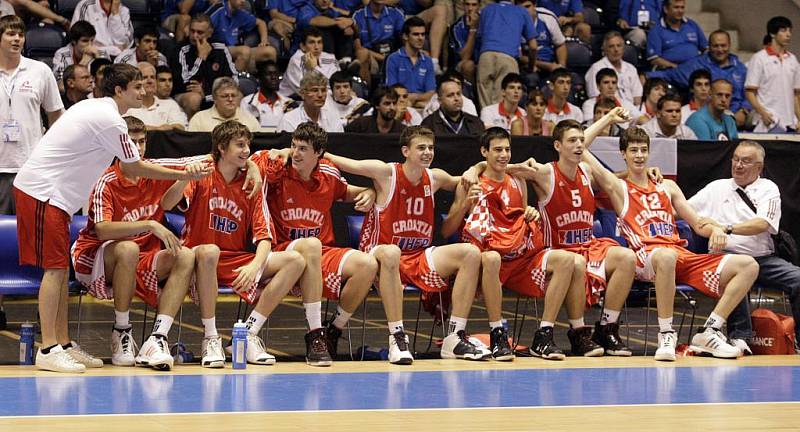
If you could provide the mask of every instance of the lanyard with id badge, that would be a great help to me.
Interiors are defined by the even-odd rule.
[[[9,97],[8,102],[8,108],[9,118],[0,120],[0,138],[3,143],[13,143],[21,141],[21,124],[13,118],[13,112],[11,102],[14,89],[18,75],[16,73],[10,83],[3,83],[3,87]]]

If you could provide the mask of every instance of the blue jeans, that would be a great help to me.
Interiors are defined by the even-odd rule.
[[[777,288],[783,291],[789,298],[792,314],[795,321],[795,340],[800,341],[800,268],[776,256],[771,256],[754,257],[760,267],[759,273],[755,284],[768,288]],[[748,298],[744,298],[728,317],[728,337],[748,340],[752,338],[753,334]]]

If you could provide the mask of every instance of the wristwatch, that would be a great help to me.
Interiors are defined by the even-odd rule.
[[[728,235],[732,234],[733,230],[733,225],[731,224],[727,224],[725,228],[725,233]]]

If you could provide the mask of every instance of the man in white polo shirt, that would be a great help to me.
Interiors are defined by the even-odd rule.
[[[343,125],[336,115],[323,108],[326,100],[328,81],[326,77],[319,72],[315,71],[310,71],[301,79],[299,93],[303,99],[303,103],[300,107],[288,112],[283,116],[278,125],[278,132],[292,132],[301,124],[310,121],[315,123],[322,127],[326,132],[344,132]]]
[[[132,45],[133,41],[134,31],[130,16],[130,10],[122,4],[121,0],[81,0],[76,6],[72,19],[73,24],[81,20],[86,21],[93,25],[96,31],[95,43],[98,48],[103,48],[111,56],[117,56],[124,50]]]
[[[45,134],[19,172],[14,182],[14,192],[17,203],[17,222],[20,264],[41,267],[44,272],[38,296],[42,343],[36,357],[36,366],[40,369],[61,372],[84,372],[87,367],[102,367],[102,361],[87,354],[70,341],[67,326],[67,284],[69,272],[69,218],[86,202],[93,185],[116,156],[120,160],[123,173],[127,176],[161,179],[192,179],[204,177],[210,173],[210,168],[204,167],[183,172],[161,167],[141,160],[137,149],[128,136],[126,124],[120,114],[131,108],[141,106],[144,93],[139,70],[127,64],[116,64],[106,67],[101,87],[101,98],[82,101],[75,105]]]
[[[617,73],[618,79],[618,92],[617,97],[632,103],[637,106],[641,104],[642,94],[642,84],[635,66],[623,60],[625,42],[621,34],[616,31],[610,31],[604,35],[602,48],[605,56],[593,64],[586,73],[585,78],[587,95],[591,98],[598,96],[600,92],[595,79],[596,74],[602,69],[607,68],[611,68]]]
[[[570,72],[563,68],[554,70],[550,77],[551,82],[549,85],[552,90],[552,96],[548,101],[544,117],[544,120],[549,121],[557,125],[560,121],[568,119],[576,120],[579,123],[583,121],[583,114],[580,108],[568,102],[569,94],[571,90],[572,80]]]
[[[156,68],[149,62],[142,61],[138,63],[138,68],[142,75],[143,86],[145,93],[141,108],[132,108],[125,114],[137,118],[143,121],[149,130],[184,130],[187,124],[187,119],[186,115],[177,103],[172,99],[161,99],[156,96]]]
[[[512,72],[505,75],[501,82],[501,93],[502,99],[498,103],[486,106],[481,111],[480,117],[487,129],[491,127],[501,127],[510,133],[512,121],[519,119],[524,123],[524,134],[527,135],[527,118],[526,111],[519,106],[520,101],[524,90],[521,75]]]

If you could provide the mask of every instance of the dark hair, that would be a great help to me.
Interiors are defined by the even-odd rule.
[[[406,86],[398,82],[390,86],[391,89],[396,90],[402,88],[400,89],[408,90]]]
[[[565,68],[561,67],[556,69],[551,73],[550,78],[550,82],[554,83],[560,78],[564,77],[572,79],[571,73]]]
[[[707,69],[701,68],[703,69],[698,69],[692,72],[689,78],[689,88],[691,89],[694,85],[695,81],[698,79],[705,78],[711,81],[711,73]]]
[[[402,33],[407,36],[409,35],[412,27],[426,27],[425,21],[417,16],[412,16],[406,20],[403,26]]]
[[[429,138],[433,143],[435,139],[434,134],[432,130],[423,126],[410,126],[405,128],[401,134],[400,139],[400,146],[410,146],[413,139],[421,137],[424,138]]]
[[[496,127],[491,127],[485,130],[483,134],[482,133],[479,140],[480,148],[484,149],[489,150],[492,140],[499,139],[505,139],[510,141],[510,135],[508,131],[504,128],[495,126]]]
[[[157,41],[160,35],[154,26],[140,26],[134,30],[134,38],[138,45],[139,41],[145,36],[153,36]]]
[[[200,22],[204,22],[208,24],[210,29],[214,28],[212,21],[211,21],[209,16],[204,13],[201,12],[194,15],[192,17],[190,21],[190,26],[192,24],[191,23]]]
[[[769,45],[772,41],[772,35],[776,34],[782,29],[786,28],[791,29],[792,25],[791,20],[783,16],[776,16],[769,19],[767,23],[767,33],[763,40],[764,45]]]
[[[614,99],[606,97],[601,97],[596,103],[593,111],[593,115],[597,110],[599,108],[606,108],[610,110],[615,108],[616,106],[617,108],[616,102]]]
[[[463,81],[459,81],[453,76],[449,74],[445,74],[437,78],[437,82],[436,91],[438,95],[441,95],[441,91],[444,84],[449,82],[458,84],[459,88],[460,88]]]
[[[168,73],[172,75],[173,73],[170,67],[168,66],[162,65],[156,67],[156,76],[159,74],[164,73]]]
[[[559,122],[553,129],[552,134],[555,140],[560,141],[562,140],[564,135],[568,130],[575,129],[581,131],[583,130],[581,124],[577,121],[573,119],[566,119]]]
[[[501,82],[501,89],[506,90],[507,86],[513,83],[518,83],[524,86],[522,78],[518,73],[512,73],[505,74]]]
[[[90,72],[93,77],[97,79],[97,75],[102,68],[112,65],[113,63],[112,61],[106,58],[95,58],[90,64]]]
[[[599,86],[603,78],[608,77],[612,77],[618,80],[618,76],[617,74],[613,69],[609,68],[603,68],[598,71],[596,75],[595,80],[596,84]]]
[[[392,101],[397,102],[398,96],[394,89],[386,86],[381,85],[371,92],[371,100],[373,107],[377,108],[380,104],[384,97]]]
[[[334,87],[334,84],[339,83],[346,83],[352,85],[352,76],[348,72],[344,71],[337,71],[332,74],[329,79],[329,84],[332,91]]]
[[[314,37],[323,38],[323,34],[322,33],[318,28],[314,27],[307,27],[303,32],[301,41],[304,45],[306,42],[308,37]]]
[[[541,97],[544,101],[546,104],[547,102],[547,98],[542,90],[541,90],[537,88],[532,90],[528,93],[526,104],[527,105],[534,103],[537,97]]]
[[[23,34],[26,32],[26,27],[24,21],[19,17],[15,15],[8,15],[0,18],[0,36],[8,30],[15,30]]]
[[[85,37],[92,38],[96,36],[96,30],[92,24],[84,20],[79,20],[72,24],[68,33],[70,42],[77,43],[80,39]]]
[[[126,123],[129,135],[133,133],[146,133],[147,131],[145,123],[137,117],[131,116],[126,116],[122,118]]]
[[[314,122],[308,121],[299,125],[292,134],[292,140],[302,141],[311,145],[315,153],[324,153],[327,146],[328,136],[327,132],[324,129]]]
[[[657,105],[657,110],[662,110],[665,103],[668,102],[676,102],[682,106],[682,98],[679,93],[673,92],[668,92],[658,100]]]
[[[105,70],[103,79],[101,83],[101,96],[106,97],[114,97],[116,87],[121,87],[124,91],[131,82],[142,79],[142,75],[138,68],[126,63],[116,63],[108,66]]]
[[[221,152],[220,147],[227,149],[233,139],[245,137],[250,141],[252,141],[252,132],[244,125],[235,120],[229,120],[219,124],[213,129],[211,134],[212,146],[212,156],[215,162],[219,161],[221,157]]]
[[[731,42],[731,38],[729,33],[727,31],[720,29],[719,29],[710,33],[708,39],[710,40],[714,35],[721,34],[726,36],[728,40],[729,44]]]
[[[458,71],[454,69],[448,69],[443,73],[441,77],[443,78],[446,77],[457,81],[462,84],[465,80],[463,74]]]
[[[650,138],[645,131],[645,130],[637,126],[627,128],[624,132],[620,137],[619,142],[619,148],[622,152],[626,151],[630,143],[643,143],[647,145],[649,150]]]
[[[669,85],[665,79],[659,78],[648,78],[645,83],[643,87],[643,99],[646,99],[650,92],[656,87],[660,86],[664,87],[665,91],[669,89]]]
[[[622,39],[624,44],[624,39],[622,35],[619,31],[613,30],[604,34],[602,45],[603,49],[610,39],[618,37]]]
[[[81,67],[85,67],[84,65],[76,64],[71,64],[65,68],[62,74],[62,81],[66,90],[67,86],[67,82],[71,79],[74,79],[75,71],[76,68]]]

